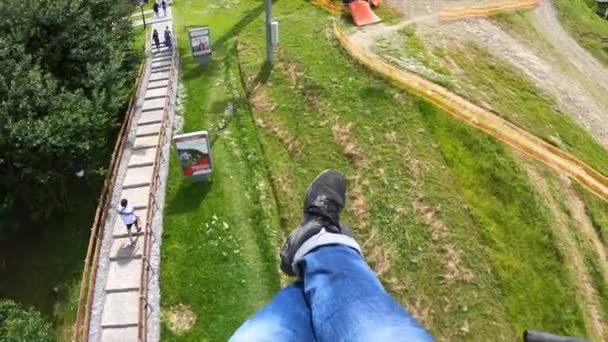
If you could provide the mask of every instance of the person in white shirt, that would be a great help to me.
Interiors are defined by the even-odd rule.
[[[135,215],[135,211],[133,207],[128,205],[128,200],[124,198],[121,201],[121,205],[118,212],[126,226],[130,242],[133,247],[136,242],[136,238],[132,237],[131,230],[132,226],[135,225],[137,232],[141,231],[141,227],[139,225],[139,218]]]

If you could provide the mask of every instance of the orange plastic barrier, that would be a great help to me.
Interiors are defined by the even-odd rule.
[[[345,14],[346,15],[350,13],[356,26],[362,26],[377,23],[381,21],[372,10],[368,2],[364,0],[357,0],[347,5],[348,6],[343,5],[341,0],[331,1],[333,0],[310,0],[311,3],[320,7],[335,15]],[[380,3],[380,0],[371,0],[372,4],[377,7]]]
[[[362,0],[358,0],[348,4],[354,23],[358,26],[363,26],[377,23],[381,21],[381,20],[372,10],[368,2]]]
[[[481,6],[457,8],[449,8],[440,11],[439,15],[441,20],[448,21],[458,20],[466,18],[490,16],[505,12],[533,8],[539,5],[539,0],[517,0],[515,1],[510,1],[496,4]]]

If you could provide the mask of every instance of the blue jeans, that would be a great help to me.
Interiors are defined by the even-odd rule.
[[[385,291],[375,274],[355,250],[342,245],[330,245],[321,247],[306,255],[299,264],[302,280],[285,287],[271,302],[238,329],[230,340],[232,342],[246,342],[317,341],[321,342],[356,341],[433,341],[433,337],[399,304]]]

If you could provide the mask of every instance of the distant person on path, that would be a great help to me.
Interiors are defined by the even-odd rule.
[[[131,243],[131,246],[134,246],[136,242],[136,238],[133,237],[131,231],[132,226],[135,225],[137,232],[140,232],[142,227],[139,224],[139,218],[135,215],[135,211],[133,207],[128,205],[128,201],[125,197],[121,201],[120,207],[118,211],[127,229],[129,239]]]
[[[166,16],[167,12],[166,14],[166,10],[167,4],[165,0],[162,0],[161,5],[164,13],[163,16]]]
[[[153,35],[153,40],[155,45],[157,49],[160,49],[160,45],[159,34],[157,30],[155,29],[154,28]]]
[[[172,48],[172,42],[171,31],[170,31],[168,26],[166,26],[166,28],[164,32],[164,37],[165,41],[164,42],[167,47]]]
[[[153,10],[155,14],[155,17],[159,17],[159,6],[158,2],[155,1],[153,6]]]
[[[354,239],[350,230],[339,222],[340,213],[344,206],[346,195],[346,181],[343,175],[334,170],[326,170],[319,175],[308,188],[305,197],[302,223],[287,239],[280,252],[280,268],[285,274],[299,277],[296,281],[281,290],[274,299],[240,327],[231,338],[230,342],[283,341],[344,341],[373,342],[377,341],[418,342],[434,341],[433,337],[385,290],[374,272],[365,262],[360,246]]]

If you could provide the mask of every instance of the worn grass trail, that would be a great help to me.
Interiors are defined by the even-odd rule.
[[[239,30],[255,16],[261,13],[261,5],[250,2],[234,2],[212,3],[204,1],[174,1],[176,29],[182,60],[180,99],[183,105],[183,132],[206,129],[210,132],[215,170],[211,183],[194,183],[182,177],[178,159],[173,151],[168,181],[162,253],[161,291],[163,312],[162,341],[185,340],[225,341],[241,323],[271,297],[279,286],[275,239],[273,233],[278,227],[272,194],[267,178],[265,163],[250,115],[240,87],[238,68],[235,60],[234,39]],[[187,37],[188,29],[209,24],[213,41],[213,57],[209,66],[201,66],[191,56]],[[188,307],[193,313],[196,320],[193,326],[182,332],[173,317],[179,317],[181,307]]]

